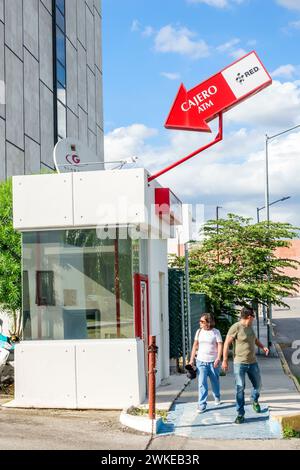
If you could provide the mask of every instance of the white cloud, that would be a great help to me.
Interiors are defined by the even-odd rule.
[[[158,133],[155,129],[148,128],[142,124],[133,124],[132,126],[117,128],[110,132],[105,137],[105,157],[106,161],[118,161],[132,157],[141,154],[145,148],[145,141]]]
[[[143,31],[142,34],[145,37],[151,37],[154,33],[155,35],[155,29],[150,26],[146,26]]]
[[[148,37],[152,36],[155,32],[155,30],[150,26],[143,27],[141,23],[138,20],[134,19],[131,26],[131,32],[141,32],[142,36],[147,37]]]
[[[248,51],[246,51],[246,50],[242,48],[237,48],[239,49],[233,50],[230,54],[230,56],[237,60],[246,55]]]
[[[240,39],[238,38],[233,38],[227,42],[217,47],[217,51],[222,52],[226,52],[230,50],[232,50],[233,47],[240,43]]]
[[[275,129],[287,128],[300,123],[300,83],[296,81],[294,82],[286,82],[282,83],[274,80],[271,86],[247,100],[233,109],[225,115],[225,119],[232,123],[239,125],[243,125],[250,126],[254,128],[259,128],[265,131],[271,131]]]
[[[131,31],[134,32],[140,31],[140,28],[141,26],[139,21],[135,19],[136,20],[133,20],[131,27]]]
[[[299,0],[277,0],[277,3],[280,5],[285,7],[289,9],[300,10],[300,4]]]
[[[228,53],[229,56],[234,58],[235,60],[239,59],[244,56],[249,52],[242,48],[241,47],[237,48],[235,47],[242,41],[238,38],[233,38],[227,42],[223,44],[222,44],[216,48],[217,51],[223,53]]]
[[[178,73],[162,72],[161,71],[161,76],[162,76],[170,80],[179,80],[180,78],[180,74]]]
[[[242,41],[238,38],[233,38],[222,44],[216,47],[211,46],[204,40],[199,38],[197,33],[183,26],[165,25],[161,29],[157,30],[150,25],[143,27],[138,20],[134,20],[131,29],[132,32],[138,32],[144,37],[154,37],[154,51],[162,53],[174,53],[189,57],[192,59],[198,59],[207,57],[216,52],[225,53],[237,60],[249,52],[242,48],[235,48]],[[252,46],[256,41],[251,40],[246,44],[250,45],[251,42]]]
[[[292,28],[296,29],[300,29],[300,20],[296,21],[294,21],[289,23],[289,27]]]
[[[223,8],[229,5],[227,0],[188,0],[188,3],[203,3],[208,5],[211,6],[219,8]]]
[[[196,38],[197,34],[184,27],[180,27],[176,28],[171,25],[166,25],[157,32],[155,39],[155,49],[157,52],[168,53],[176,53],[188,56],[193,59],[197,59],[209,56],[210,52],[209,47],[204,40],[198,39]]]
[[[193,4],[201,3],[206,4],[210,6],[220,8],[224,8],[234,4],[239,4],[243,3],[244,0],[187,0],[189,4],[190,3],[195,3]]]
[[[250,39],[247,43],[248,46],[253,47],[257,45],[257,40],[253,39],[251,41]]]
[[[265,165],[264,136],[257,131],[239,131],[230,133],[225,136],[224,142],[219,144],[159,178],[161,184],[172,189],[184,202],[203,203],[208,207],[219,204],[223,207],[225,212],[234,212],[255,217],[257,207],[264,205]],[[202,145],[207,138],[196,133],[170,132],[168,145],[162,146],[150,146],[148,140],[152,135],[152,130],[148,130],[143,126],[139,126],[141,131],[138,138],[138,147],[134,146],[136,136],[132,137],[132,131],[135,126],[122,129],[122,138],[117,143],[118,133],[114,135],[114,155],[110,144],[111,136],[106,137],[105,149],[110,151],[110,159],[117,160],[135,155],[139,156],[139,166],[143,166],[153,173],[158,170],[184,156]],[[269,172],[271,201],[289,195],[296,201],[300,196],[300,161],[299,154],[300,132],[295,132],[271,142],[269,149]],[[293,223],[300,223],[297,205],[292,209],[289,204],[289,214],[280,213],[281,220],[287,220]],[[131,144],[124,154],[124,136],[126,135]],[[281,209],[276,207],[272,209],[272,215]]]
[[[276,78],[277,77],[281,77],[290,79],[293,78],[296,73],[296,67],[291,64],[287,64],[279,67],[271,73],[272,77]]]
[[[159,178],[161,184],[172,188],[184,202],[204,203],[209,207],[222,204],[224,211],[231,211],[255,217],[257,207],[264,205],[265,163],[265,131],[274,134],[300,123],[300,83],[282,83],[274,81],[274,85],[224,115],[224,140],[215,146]],[[126,128],[116,129],[105,137],[106,160],[118,160],[136,155],[139,157],[139,165],[149,169],[152,173],[181,158],[210,141],[214,136],[193,132],[164,131],[168,141],[164,144],[152,144],[151,139],[159,132],[140,124],[135,124]],[[296,203],[300,198],[300,132],[295,131],[270,141],[269,154],[270,196],[272,201],[288,195],[292,196],[292,200],[272,207],[271,215],[277,214],[277,218],[300,225],[300,214]],[[218,128],[215,120],[212,124],[215,133]],[[230,123],[234,125],[230,132]]]

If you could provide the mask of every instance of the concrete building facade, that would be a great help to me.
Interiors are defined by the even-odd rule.
[[[44,169],[53,170],[53,147],[60,138],[69,137],[80,140],[89,146],[95,155],[95,161],[103,161],[103,138],[101,30],[101,0],[0,0],[0,81],[5,84],[5,92],[0,107],[0,181],[14,175],[35,174]]]

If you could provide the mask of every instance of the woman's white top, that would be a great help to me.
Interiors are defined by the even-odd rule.
[[[197,359],[198,361],[207,362],[213,362],[217,359],[218,353],[218,348],[217,344],[223,342],[221,335],[219,330],[214,328],[210,330],[198,329],[196,333],[195,338],[198,342],[198,346]]]

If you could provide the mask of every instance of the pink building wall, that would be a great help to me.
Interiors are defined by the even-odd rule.
[[[300,262],[300,240],[293,240],[292,242],[291,240],[291,245],[289,248],[285,247],[278,248],[276,251],[276,256],[280,258],[287,258],[294,259]],[[298,269],[286,268],[284,270],[285,274],[291,276],[298,277],[300,280],[300,265],[296,268]],[[298,293],[300,294],[300,286],[298,289]]]

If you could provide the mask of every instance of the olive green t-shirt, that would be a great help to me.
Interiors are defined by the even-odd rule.
[[[240,322],[233,324],[226,335],[233,337],[234,339],[234,363],[251,364],[256,363],[255,345],[256,337],[254,330],[251,326],[246,327]]]

